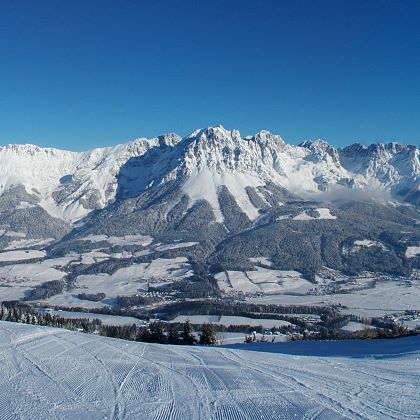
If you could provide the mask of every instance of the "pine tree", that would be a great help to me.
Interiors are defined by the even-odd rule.
[[[153,322],[149,324],[150,337],[150,341],[154,343],[163,343],[166,341],[166,337],[163,330],[162,324],[159,322]]]
[[[168,344],[180,344],[180,339],[176,324],[169,324],[169,327],[167,337]]]
[[[187,320],[183,325],[183,330],[181,334],[182,343],[185,345],[192,345],[196,344],[197,340],[193,334],[193,329],[191,324],[189,320]]]
[[[203,323],[202,326],[199,338],[199,344],[204,345],[212,345],[216,343],[216,335],[212,324],[210,323]]]

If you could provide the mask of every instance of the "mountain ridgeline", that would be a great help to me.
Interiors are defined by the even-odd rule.
[[[321,140],[307,141],[298,146],[288,145],[278,136],[265,131],[243,139],[238,131],[229,131],[219,126],[195,131],[184,138],[171,134],[151,139],[138,139],[126,144],[79,153],[26,145],[10,145],[0,148],[0,250],[16,249],[16,240],[23,241],[25,248],[46,248],[48,253],[55,256],[91,249],[99,244],[83,239],[92,235],[148,235],[161,243],[188,241],[197,244],[187,248],[163,249],[159,256],[187,256],[199,274],[233,270],[252,269],[251,258],[267,257],[277,269],[299,271],[312,281],[320,270],[327,268],[354,274],[364,271],[379,272],[405,276],[420,266],[420,168],[418,147],[394,143],[366,146],[355,144],[339,150]],[[141,260],[149,258],[145,252]],[[108,242],[99,245],[110,247]]]

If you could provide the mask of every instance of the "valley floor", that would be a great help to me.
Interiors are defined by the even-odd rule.
[[[130,342],[46,327],[0,322],[0,419],[119,419],[125,418],[148,419],[277,419],[303,418],[332,419],[340,418],[416,419],[420,410],[420,336],[394,340],[364,341],[317,342],[241,345],[229,348],[215,347],[211,348],[161,345]]]

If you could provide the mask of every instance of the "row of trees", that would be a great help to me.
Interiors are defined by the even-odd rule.
[[[115,326],[105,325],[100,327],[99,334],[109,337],[124,339],[135,341],[154,343],[180,345],[193,345],[197,344],[204,345],[211,345],[216,343],[216,334],[212,324],[206,323],[202,324],[197,336],[191,323],[187,321],[181,324],[166,324],[159,322],[152,322],[146,327],[138,327],[134,325],[128,326]]]
[[[65,282],[62,280],[53,280],[55,281],[46,282],[39,285],[35,287],[25,299],[26,300],[37,300],[46,299],[50,297],[55,295],[60,294],[64,291],[65,286]]]
[[[160,315],[164,314],[165,319],[172,319],[180,315],[224,315],[243,316],[257,319],[261,318],[284,319],[278,318],[274,315],[286,314],[306,314],[323,315],[329,318],[336,316],[338,313],[338,309],[334,307],[309,306],[299,305],[258,304],[254,303],[235,301],[230,301],[215,299],[205,299],[207,300],[181,301],[167,304],[152,310],[159,312]]]
[[[11,305],[8,307],[0,304],[0,320],[5,321],[37,325],[49,326],[59,328],[81,331],[88,333],[96,333],[102,336],[124,339],[128,340],[163,344],[192,345],[198,344],[203,345],[211,345],[216,343],[216,333],[212,324],[206,323],[202,324],[198,331],[194,331],[193,325],[189,321],[179,324],[162,323],[157,321],[153,322],[146,326],[127,325],[121,326],[103,325],[101,320],[84,318],[72,319],[65,318],[48,313],[38,313],[34,311],[28,305]]]

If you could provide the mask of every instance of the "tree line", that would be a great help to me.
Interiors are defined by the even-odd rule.
[[[211,345],[216,343],[216,332],[211,323],[203,323],[196,332],[190,321],[182,323],[171,324],[155,321],[145,326],[129,325],[118,326],[108,325],[103,325],[100,319],[79,318],[75,319],[64,318],[50,313],[39,313],[33,310],[30,306],[14,302],[0,305],[0,320],[5,321],[35,325],[39,325],[78,331],[88,333],[95,333],[102,336],[137,341],[164,344],[187,345]]]

